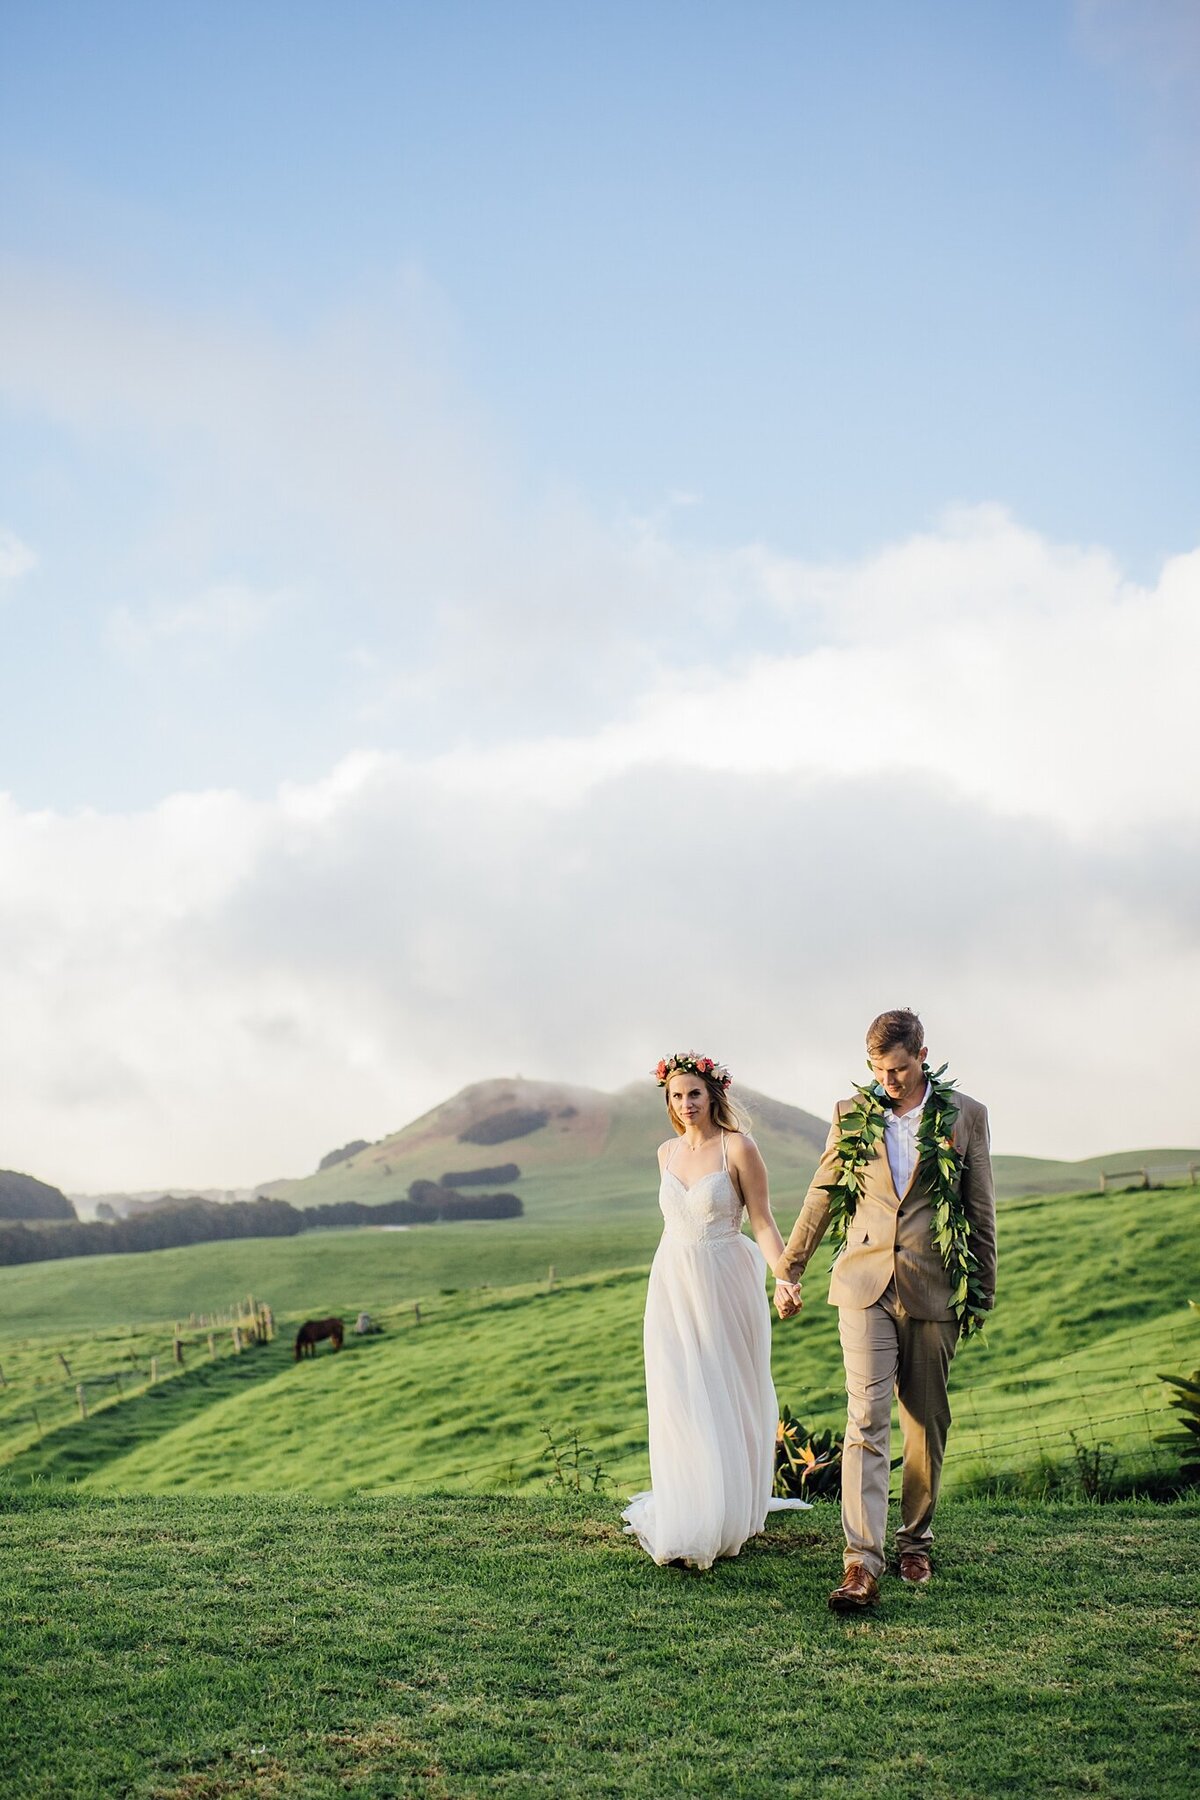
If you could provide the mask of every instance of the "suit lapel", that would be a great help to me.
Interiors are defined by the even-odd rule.
[[[920,1159],[918,1146],[918,1154],[914,1162],[912,1173],[904,1193],[899,1202],[901,1206],[912,1192],[914,1188],[920,1173]]]
[[[886,1129],[876,1148],[876,1156],[880,1163],[881,1180],[885,1189],[883,1197],[885,1203],[890,1204],[894,1210],[898,1210],[902,1202],[896,1188],[887,1147]]]

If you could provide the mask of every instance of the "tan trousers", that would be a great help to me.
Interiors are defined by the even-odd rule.
[[[864,1309],[839,1307],[839,1327],[846,1373],[848,1416],[842,1460],[842,1514],[845,1542],[844,1564],[861,1563],[877,1578],[883,1573],[889,1486],[892,1395],[898,1396],[903,1439],[901,1522],[896,1538],[898,1552],[929,1549],[950,1414],[947,1392],[948,1370],[958,1342],[958,1322],[911,1319],[898,1300],[893,1281],[874,1305]]]

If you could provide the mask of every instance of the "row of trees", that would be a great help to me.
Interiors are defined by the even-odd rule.
[[[248,1202],[223,1203],[200,1198],[165,1198],[128,1217],[107,1223],[69,1220],[47,1224],[23,1223],[0,1224],[0,1265],[93,1255],[134,1253],[224,1239],[292,1236],[311,1229],[387,1224],[417,1225],[456,1220],[518,1217],[524,1212],[520,1198],[512,1193],[466,1196],[432,1183],[419,1183],[422,1193],[376,1205],[348,1202],[299,1209],[282,1200],[261,1198]]]

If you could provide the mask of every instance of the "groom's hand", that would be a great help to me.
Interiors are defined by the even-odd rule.
[[[776,1310],[781,1320],[787,1319],[802,1308],[801,1284],[776,1279],[774,1302]]]

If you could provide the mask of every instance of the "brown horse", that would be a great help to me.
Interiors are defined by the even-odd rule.
[[[332,1341],[332,1349],[337,1352],[342,1347],[344,1335],[344,1321],[336,1316],[321,1320],[305,1322],[299,1329],[295,1342],[295,1360],[299,1361],[305,1355],[315,1356],[317,1341],[328,1338]]]

